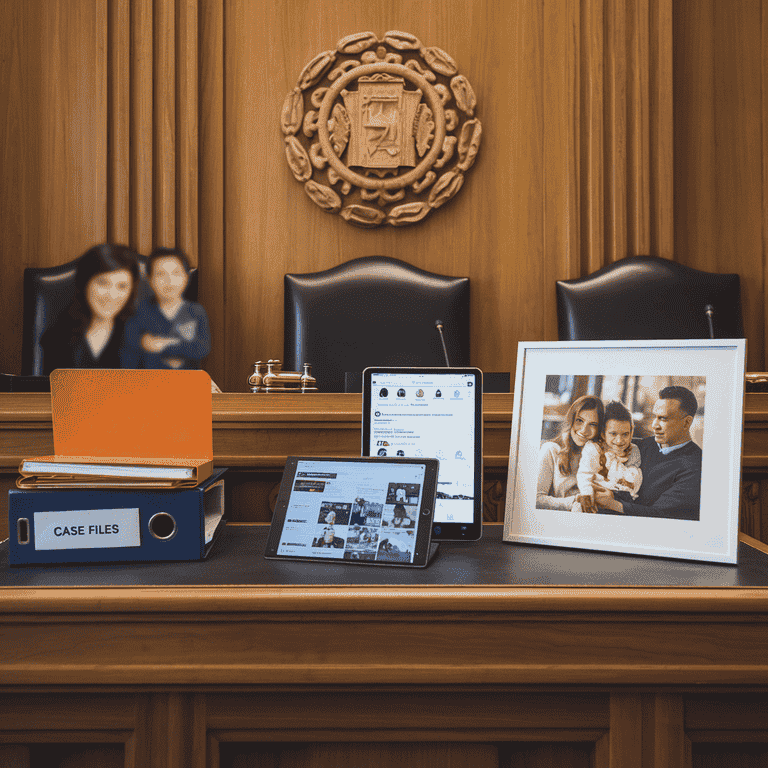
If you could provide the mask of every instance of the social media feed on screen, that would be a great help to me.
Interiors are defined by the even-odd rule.
[[[289,503],[277,552],[279,556],[309,557],[399,563],[413,563],[425,469],[423,465],[367,462],[363,464],[299,461],[295,474]]]
[[[371,405],[368,453],[372,456],[430,457],[440,460],[434,523],[472,523],[474,518],[475,471],[474,460],[475,438],[475,377],[470,374],[400,373],[374,373],[371,379]]]

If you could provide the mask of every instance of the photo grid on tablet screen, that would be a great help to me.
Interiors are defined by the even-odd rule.
[[[414,558],[419,506],[423,484],[423,467],[418,465],[381,466],[357,464],[357,470],[336,471],[331,467],[313,466],[309,472],[302,467],[297,471],[277,554],[306,557],[320,557],[347,560],[412,563]],[[388,480],[386,473],[397,478]],[[360,481],[361,471],[367,477]]]

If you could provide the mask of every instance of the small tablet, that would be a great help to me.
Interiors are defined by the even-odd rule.
[[[362,456],[436,457],[440,462],[437,496],[433,522],[433,541],[476,541],[482,536],[483,421],[482,388],[482,372],[476,368],[423,368],[369,367],[363,373],[363,407]]]
[[[275,559],[424,567],[429,563],[437,548],[430,543],[439,463],[436,459],[374,458],[328,458],[288,457],[266,546],[265,558]]]

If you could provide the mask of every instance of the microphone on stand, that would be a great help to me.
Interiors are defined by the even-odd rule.
[[[442,345],[443,352],[446,364],[446,367],[451,367],[448,354],[443,331],[443,325],[442,320],[439,319],[435,321],[435,326],[439,334]]]
[[[707,304],[704,309],[705,313],[707,317],[709,329],[709,334],[711,339],[715,338],[713,322],[714,308],[712,304]]]

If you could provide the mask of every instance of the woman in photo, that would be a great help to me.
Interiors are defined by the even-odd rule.
[[[587,395],[579,398],[571,405],[565,417],[563,431],[552,441],[545,442],[541,447],[539,457],[536,507],[540,509],[571,510],[578,494],[577,476],[582,450],[589,441],[595,439],[602,433],[604,422],[604,406],[599,398]]]
[[[47,375],[57,368],[120,368],[120,351],[126,319],[133,313],[133,303],[139,274],[137,255],[125,245],[100,244],[89,249],[79,260],[75,277],[76,295],[72,304],[42,336],[40,342],[43,352],[43,373]]]

